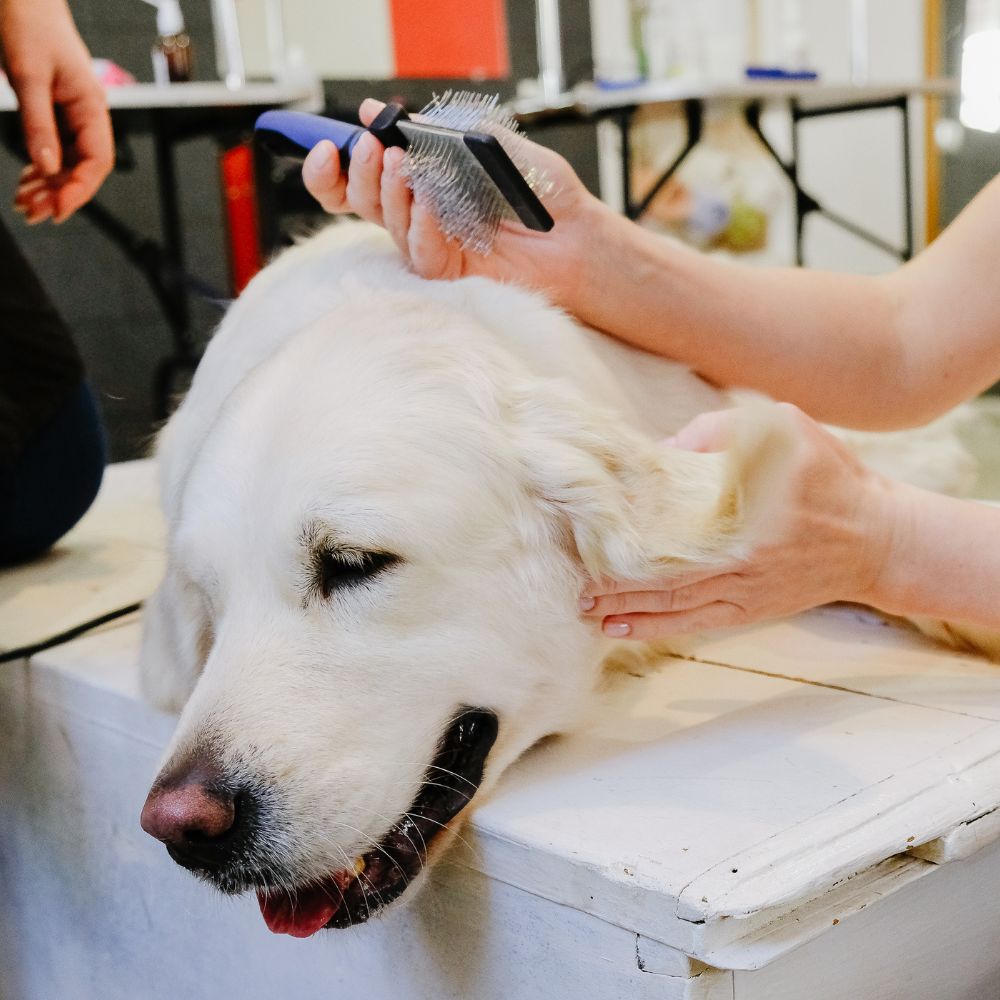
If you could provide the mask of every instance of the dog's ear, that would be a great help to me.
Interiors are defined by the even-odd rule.
[[[185,582],[174,567],[168,566],[166,575],[153,595],[145,602],[140,660],[140,686],[145,699],[157,707],[167,711],[179,711],[187,700],[201,673],[211,645],[211,629],[204,605],[193,586]]]
[[[630,428],[617,414],[596,408],[557,383],[549,383],[544,390],[523,391],[516,409],[530,489],[558,522],[588,575],[593,579],[651,580],[690,565],[719,563],[742,557],[775,507],[771,499],[793,462],[797,442],[788,416],[775,407],[748,405],[739,408],[731,444],[722,452],[703,454],[684,451],[652,441]]]

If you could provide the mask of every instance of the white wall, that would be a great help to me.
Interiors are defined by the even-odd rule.
[[[332,79],[366,78],[373,79],[391,78],[395,72],[388,0],[283,0],[285,38],[289,49],[298,50],[307,68],[321,78]],[[244,55],[249,76],[271,76],[266,29],[265,0],[238,0],[237,4]]]

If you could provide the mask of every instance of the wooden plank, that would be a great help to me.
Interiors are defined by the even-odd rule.
[[[792,618],[710,635],[672,640],[671,645],[678,654],[698,660],[858,693],[1000,722],[1000,667],[979,657],[945,649],[902,625],[889,623],[877,613],[858,607],[841,605],[822,608]]]
[[[1000,838],[1000,809],[990,809],[983,814],[960,824],[940,837],[911,849],[910,853],[917,857],[936,864],[942,864],[969,857]]]
[[[942,1000],[961,997],[970,1000],[993,1000],[1000,995],[1000,951],[996,947],[996,929],[1000,916],[1000,894],[997,890],[1000,867],[1000,845],[995,844],[969,860],[942,868],[886,898],[874,899],[871,904],[830,924],[827,933],[764,969],[735,973],[735,1000],[885,1000],[890,997],[911,1000]]]
[[[74,529],[46,555],[22,566],[5,569],[0,576],[0,650],[17,648],[41,640],[114,609],[146,598],[158,584],[164,569],[163,547],[165,530],[158,503],[155,470],[152,462],[131,462],[110,466],[95,504]]]
[[[856,871],[941,831],[937,822],[956,822],[976,808],[978,799],[954,797],[949,761],[962,741],[978,735],[993,749],[1000,733],[990,722],[738,671],[727,676],[696,664],[669,663],[654,676],[621,684],[617,692],[606,693],[590,729],[532,751],[508,774],[500,791],[477,811],[468,864],[495,877],[619,923],[703,959],[736,914],[793,907],[824,891],[851,868]],[[977,755],[969,748],[969,767]]]
[[[1000,726],[992,726],[950,747],[945,754],[926,757],[768,839],[726,859],[688,884],[679,898],[679,912],[692,918],[745,916],[817,896],[831,884],[887,858],[945,834],[978,812],[981,804],[1000,802]]]

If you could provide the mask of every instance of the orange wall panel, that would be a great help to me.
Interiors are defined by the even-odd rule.
[[[473,79],[494,79],[509,76],[509,61],[504,0],[391,0],[391,11],[396,75],[403,78],[442,77],[467,77]]]

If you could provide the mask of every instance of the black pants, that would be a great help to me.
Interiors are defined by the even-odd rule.
[[[107,454],[105,434],[93,395],[85,380],[82,363],[70,334],[8,232],[0,224],[0,565],[23,561],[46,550],[77,522],[93,501],[101,482]]]

